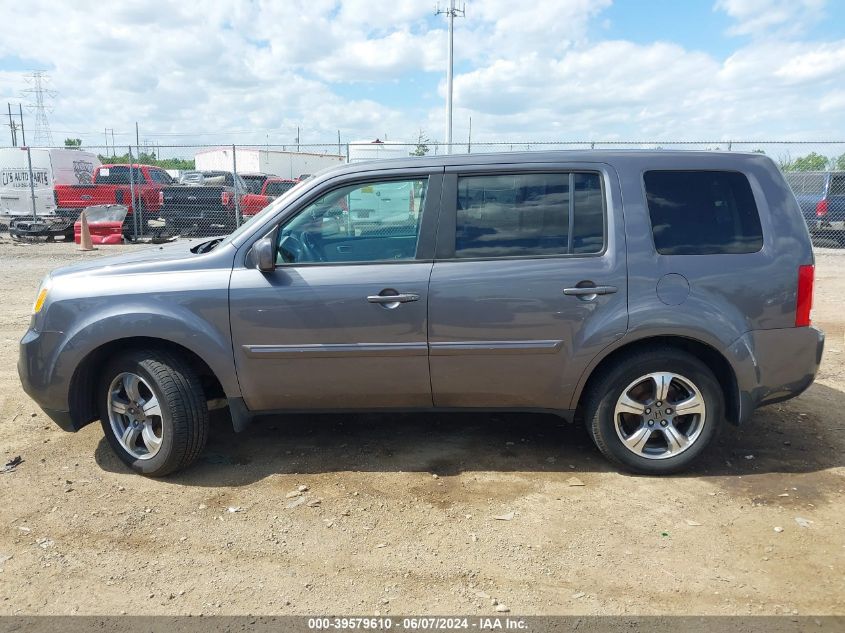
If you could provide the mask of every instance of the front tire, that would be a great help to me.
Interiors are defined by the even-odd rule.
[[[98,387],[98,403],[103,430],[110,445],[118,457],[133,470],[141,474],[156,477],[167,475],[190,465],[201,453],[207,440],[209,421],[207,405],[200,381],[193,369],[179,357],[157,350],[138,350],[123,354],[110,362],[101,377]]]
[[[588,431],[599,449],[608,459],[635,473],[654,475],[670,474],[687,468],[704,450],[717,434],[724,418],[724,396],[716,378],[705,364],[690,354],[671,347],[662,347],[641,351],[624,357],[593,379],[585,400],[585,419]]]

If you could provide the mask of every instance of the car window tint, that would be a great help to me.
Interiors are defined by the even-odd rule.
[[[829,195],[834,196],[845,196],[845,174],[835,174],[831,176]]]
[[[763,246],[762,231],[758,212],[748,179],[742,173],[722,171],[649,171],[644,174],[645,187],[655,246],[658,252],[665,255],[736,254],[758,252]]]
[[[277,260],[279,264],[305,263],[333,263],[406,260],[415,258],[420,224],[428,183],[427,177],[421,179],[375,182],[352,185],[334,190],[309,205],[283,226],[279,232],[279,239]]]
[[[292,181],[270,181],[266,183],[265,191],[265,195],[274,197],[279,196],[290,190],[297,182],[290,180]]]
[[[130,184],[130,168],[126,165],[117,165],[119,166],[101,167],[98,171],[95,178],[95,184],[111,184],[115,185]],[[142,172],[136,167],[131,169],[133,183],[138,184],[145,182]]]
[[[574,206],[573,229],[572,252],[578,254],[599,253],[604,247],[604,200],[602,192],[600,175],[596,173],[574,173],[573,177],[574,183]]]
[[[172,184],[172,179],[168,173],[164,171],[160,170],[150,170],[150,175],[152,180],[159,183],[164,184]]]
[[[594,253],[602,251],[604,231],[604,208],[600,175],[593,173],[525,173],[518,174],[459,177],[456,216],[455,256],[461,258],[556,255],[572,253]],[[573,222],[570,223],[570,198],[573,194]],[[574,229],[570,237],[570,225]]]

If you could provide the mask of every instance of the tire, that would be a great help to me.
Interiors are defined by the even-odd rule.
[[[585,420],[589,434],[602,454],[611,461],[632,472],[650,475],[671,474],[687,468],[705,449],[718,433],[724,418],[724,395],[716,378],[705,364],[690,354],[672,347],[655,347],[625,356],[594,378],[585,399]],[[693,413],[679,413],[673,406],[681,403],[681,410]],[[665,401],[659,400],[661,385]]]
[[[177,356],[157,350],[138,350],[125,353],[109,362],[98,383],[97,399],[102,426],[107,440],[118,457],[137,473],[153,477],[164,476],[186,467],[196,460],[206,444],[209,426],[209,416],[207,404],[199,378],[189,365]]]

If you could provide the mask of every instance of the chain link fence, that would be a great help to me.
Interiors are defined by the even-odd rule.
[[[633,149],[664,149],[763,152],[777,162],[794,192],[817,247],[845,248],[845,142],[706,141],[662,142],[632,141],[514,142],[509,141],[453,143],[451,148],[441,143],[425,141],[402,143],[376,141],[368,143],[344,143],[269,145],[186,145],[94,146],[50,148],[0,148],[0,229],[9,231],[13,239],[77,239],[83,209],[95,242],[107,243],[167,241],[181,237],[228,234],[309,175],[335,165],[369,160],[452,153],[482,153],[510,151]]]

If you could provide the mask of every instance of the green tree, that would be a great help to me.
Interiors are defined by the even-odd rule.
[[[188,170],[195,170],[195,159],[174,158],[162,159],[157,158],[155,152],[146,153],[142,152],[136,156],[133,152],[132,162],[137,164],[157,166],[165,169]],[[100,161],[106,164],[128,164],[130,160],[128,152],[121,155],[99,156]]]
[[[81,147],[82,143],[82,140],[78,138],[66,138],[64,141],[64,146],[67,148],[73,148],[77,149]]]
[[[841,170],[845,171],[845,153],[836,158],[831,160],[832,166],[831,164],[832,169],[837,170]]]
[[[426,137],[423,129],[420,129],[416,146],[410,153],[411,156],[423,156],[429,153],[429,149],[428,144],[431,140],[427,137]]]
[[[828,158],[815,152],[812,152],[805,156],[797,158],[793,160],[787,160],[781,163],[783,171],[822,171],[826,169],[831,162]]]

